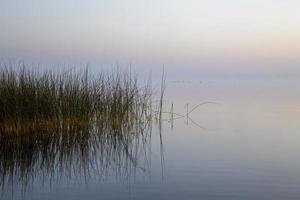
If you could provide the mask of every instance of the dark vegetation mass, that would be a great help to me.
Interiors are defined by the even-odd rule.
[[[109,73],[105,72],[93,75],[86,70],[50,71],[31,70],[25,67],[1,67],[0,72],[0,185],[5,185],[12,181],[25,183],[35,177],[57,175],[59,178],[62,174],[73,174],[79,172],[88,172],[92,169],[100,169],[101,173],[106,169],[115,167],[119,169],[124,168],[138,167],[139,154],[143,151],[151,130],[151,122],[159,112],[153,112],[151,84],[138,85],[137,77],[127,72],[123,72],[116,69]]]
[[[150,117],[149,109],[151,102],[151,95],[150,86],[146,85],[142,89],[138,86],[136,77],[129,73],[117,71],[110,73],[101,73],[96,76],[89,75],[88,70],[80,71],[69,71],[60,73],[51,71],[39,72],[28,69],[24,68],[3,68],[0,72],[0,121],[1,129],[14,131],[20,129],[49,127],[58,125],[62,126],[69,123],[84,124],[92,122],[115,126],[119,124],[130,123],[134,120],[145,120]]]

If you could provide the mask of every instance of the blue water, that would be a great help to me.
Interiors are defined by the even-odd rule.
[[[100,175],[92,171],[90,175],[84,178],[76,175],[71,178],[64,176],[59,180],[52,181],[37,179],[31,183],[29,189],[23,191],[17,186],[8,186],[2,199],[146,199],[204,199],[208,200],[259,199],[270,200],[283,199],[287,200],[300,199],[300,125],[299,121],[300,115],[300,80],[283,78],[261,79],[183,79],[175,79],[169,78],[167,82],[164,105],[164,111],[170,111],[173,103],[174,118],[169,114],[164,113],[160,139],[159,124],[153,124],[151,138],[139,154],[139,162],[136,168],[121,169],[118,173],[113,165]],[[202,102],[211,102],[200,106],[191,112],[190,111],[196,106]]]

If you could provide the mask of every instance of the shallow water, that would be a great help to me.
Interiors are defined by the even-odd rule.
[[[168,79],[164,107],[164,111],[169,112],[173,102],[174,112],[174,120],[169,113],[164,113],[160,136],[158,123],[153,125],[151,137],[139,152],[139,162],[133,167],[116,166],[110,165],[99,173],[90,170],[88,177],[77,174],[70,176],[63,176],[58,180],[48,181],[40,177],[29,183],[24,191],[13,183],[2,190],[2,199],[131,199],[229,199],[300,199],[300,159],[298,155],[300,151],[300,92],[299,88],[300,80],[279,78],[275,79],[204,79],[198,80],[194,78],[190,80],[176,80]],[[201,102],[214,102],[201,105],[194,110],[192,109]]]

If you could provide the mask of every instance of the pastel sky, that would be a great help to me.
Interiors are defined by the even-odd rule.
[[[31,59],[41,58],[63,60],[74,59],[79,61],[116,62],[162,63],[175,65],[208,63],[216,65],[227,65],[234,64],[238,66],[236,67],[267,64],[271,70],[275,70],[277,65],[295,65],[300,64],[300,0],[125,0],[53,0],[49,1],[31,0],[0,0],[0,56],[4,58]]]

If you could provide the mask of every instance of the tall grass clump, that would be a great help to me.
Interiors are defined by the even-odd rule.
[[[137,120],[145,120],[150,113],[149,109],[151,102],[151,92],[148,86],[142,88],[138,86],[137,78],[131,74],[117,70],[110,73],[101,73],[96,76],[91,75],[87,69],[76,71],[72,70],[65,72],[46,71],[42,72],[38,71],[30,70],[25,67],[4,67],[0,69],[0,125],[1,129],[9,130],[41,128],[56,126],[64,126],[73,123],[85,125],[92,122],[104,126],[108,125],[113,127],[119,124],[127,124]]]
[[[14,181],[27,183],[40,175],[50,177],[55,173],[59,178],[63,172],[67,177],[71,173],[78,174],[103,167],[102,171],[116,167],[118,172],[123,166],[126,170],[140,166],[139,159],[139,154],[143,152],[151,131],[152,111],[152,98],[151,85],[147,84],[143,85],[139,84],[136,77],[130,73],[121,71],[117,69],[109,73],[105,72],[93,75],[86,70],[50,71],[42,71],[30,69],[23,66],[19,67],[0,67],[0,188]]]

